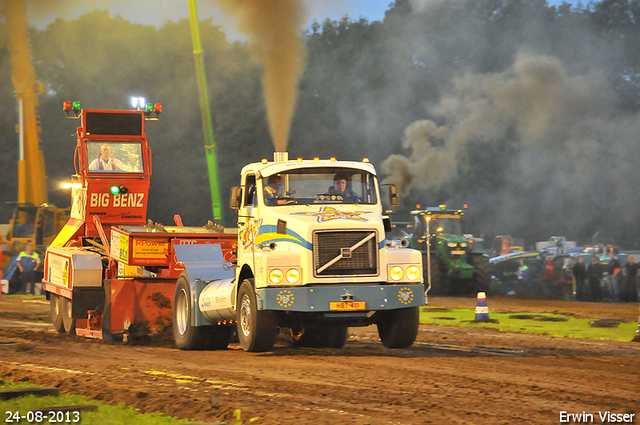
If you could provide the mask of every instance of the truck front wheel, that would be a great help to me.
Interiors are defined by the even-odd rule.
[[[245,279],[242,284],[239,291],[238,297],[237,318],[238,316],[237,327],[238,337],[241,345],[245,351],[254,352],[261,352],[271,350],[275,342],[277,334],[277,323],[274,311],[266,310],[258,310],[255,292],[253,288],[253,279]]]
[[[412,307],[400,309],[376,312],[378,333],[382,343],[387,348],[408,348],[413,344],[417,336],[419,323],[419,307]]]

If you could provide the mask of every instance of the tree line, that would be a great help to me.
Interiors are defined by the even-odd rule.
[[[414,205],[469,204],[469,232],[487,235],[509,233],[532,242],[561,234],[586,244],[596,231],[609,233],[619,242],[632,246],[639,236],[637,200],[630,189],[640,185],[636,124],[640,101],[640,0],[607,0],[597,3],[550,6],[543,0],[465,0],[436,2],[399,0],[391,4],[382,21],[345,18],[312,23],[304,35],[308,55],[287,147],[291,157],[331,157],[354,161],[368,156],[382,178],[405,185],[397,219],[405,221]],[[135,24],[103,11],[93,11],[73,20],[58,19],[43,30],[30,29],[36,75],[46,90],[39,96],[43,146],[52,204],[69,205],[69,193],[57,189],[57,183],[73,174],[74,122],[65,120],[60,106],[64,100],[79,100],[84,108],[129,108],[129,96],[141,96],[164,107],[160,120],[146,125],[154,160],[148,217],[167,225],[178,212],[187,225],[204,225],[212,216],[189,22],[167,22],[161,27]],[[214,125],[219,177],[225,207],[230,187],[237,184],[241,166],[273,155],[260,83],[261,65],[253,60],[247,43],[228,40],[220,27],[203,20],[200,27]],[[7,222],[11,208],[4,204],[17,199],[17,147],[15,98],[10,81],[11,63],[0,21],[0,205],[1,222]],[[561,99],[553,107],[534,98],[546,88],[566,87],[574,103]],[[519,114],[504,110],[510,85],[526,90],[534,82],[530,104],[517,94]],[[418,155],[438,157],[448,153],[452,164],[447,170],[415,161]],[[615,141],[596,121],[616,122]],[[417,123],[429,121],[439,132],[425,133]],[[235,214],[227,208],[225,225],[234,226]],[[411,168],[429,167],[432,173],[407,172]],[[393,164],[399,164],[403,179],[394,177]],[[391,162],[393,155],[405,158],[405,162]]]

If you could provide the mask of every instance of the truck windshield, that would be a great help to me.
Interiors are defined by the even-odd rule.
[[[140,142],[105,141],[87,141],[86,145],[88,165],[88,170],[93,173],[110,173],[114,172],[123,173],[143,173],[144,169]]]
[[[372,174],[358,169],[336,168],[307,168],[288,171],[263,178],[263,197],[265,205],[316,204],[377,204],[375,178]]]

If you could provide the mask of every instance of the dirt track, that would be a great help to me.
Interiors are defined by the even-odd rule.
[[[53,333],[47,323],[48,305],[42,302],[27,302],[6,296],[0,299],[0,378],[28,381],[112,403],[123,402],[145,411],[163,411],[170,415],[212,422],[229,419],[234,409],[240,409],[244,420],[258,416],[262,424],[380,424],[391,423],[414,424],[430,423],[447,424],[551,424],[560,423],[560,411],[594,414],[595,423],[601,423],[597,412],[634,413],[634,423],[640,423],[640,344],[503,333],[492,330],[421,325],[417,344],[406,350],[388,350],[379,343],[375,328],[351,328],[351,337],[344,349],[294,349],[280,343],[272,352],[257,354],[244,352],[236,344],[223,351],[184,352],[171,347],[125,346]],[[489,303],[491,310],[568,313],[580,317],[637,319],[637,305],[585,304],[557,301],[492,299]],[[474,308],[474,299],[432,298],[429,305]],[[14,327],[26,321],[32,329]]]

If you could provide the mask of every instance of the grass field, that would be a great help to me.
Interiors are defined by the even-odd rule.
[[[497,319],[500,323],[472,323],[475,317],[475,310],[469,309],[453,309],[437,307],[424,307],[421,311],[420,319],[421,323],[428,324],[445,325],[463,327],[484,327],[497,329],[501,331],[548,335],[560,337],[587,338],[602,340],[623,341],[631,341],[635,335],[638,325],[634,322],[621,322],[615,327],[594,327],[590,326],[591,319],[578,319],[571,317],[554,314],[539,314],[523,312],[518,314],[510,313],[500,313],[490,312],[490,319]],[[531,318],[522,318],[530,315]],[[518,315],[520,318],[513,318]]]
[[[72,413],[68,417],[64,416],[56,422],[69,423],[78,423],[84,425],[98,424],[103,425],[174,425],[190,423],[188,420],[179,420],[162,414],[148,413],[140,413],[133,408],[123,404],[115,406],[104,404],[93,400],[89,400],[82,396],[61,393],[59,396],[39,396],[31,395],[0,401],[0,414],[2,414],[2,423],[49,423],[49,415],[45,415],[45,420],[28,422],[26,418],[17,421],[16,412],[20,416],[25,416],[32,410],[46,407],[65,406],[81,406],[92,405],[97,406],[97,410],[91,411],[79,411],[77,415]],[[27,382],[0,381],[0,389],[19,388],[30,388],[35,386]]]

